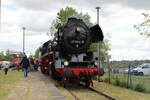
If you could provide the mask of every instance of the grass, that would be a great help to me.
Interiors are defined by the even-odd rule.
[[[150,93],[150,76],[132,76],[132,81],[133,87],[134,89],[137,84],[141,84],[145,89],[145,93],[146,92]]]
[[[116,98],[118,100],[149,100],[150,96],[150,94],[146,93],[137,92],[133,90],[129,89],[123,88],[113,85],[107,83],[94,81],[94,86],[93,88],[106,94],[113,97],[114,98]],[[102,96],[98,96],[97,94],[90,91],[86,89],[79,86],[78,86],[74,85],[76,86],[71,86],[67,88],[67,89],[71,91],[78,97],[82,100],[107,100],[106,98]],[[66,100],[73,100],[73,99],[68,91],[63,88],[59,86],[56,87],[61,91],[61,92],[63,96],[64,96]]]
[[[61,87],[57,87],[59,90],[62,96],[64,96],[65,100],[74,100],[74,97],[68,92],[70,91],[68,91],[64,88],[60,86]]]
[[[7,100],[8,95],[11,89],[11,87],[12,89],[16,82],[17,83],[18,82],[22,74],[21,72],[15,71],[9,71],[7,75],[4,75],[4,71],[2,70],[0,70],[0,100]]]
[[[123,88],[112,85],[107,83],[101,82],[100,83],[95,81],[94,82],[94,89],[95,89],[104,93],[115,98],[119,100],[149,100],[150,96],[150,94],[146,93],[137,92],[130,89]]]
[[[73,93],[74,95],[82,100],[106,100],[108,99],[102,96],[97,95],[97,93],[95,93],[87,89],[76,84],[71,84],[69,85],[68,85],[66,89],[65,89],[61,87],[57,87],[61,92],[61,93],[65,98],[65,100],[74,100],[74,98],[69,92],[69,91]]]
[[[108,99],[102,96],[98,95],[96,94],[98,93],[95,93],[89,90],[90,89],[86,89],[82,87],[77,86],[79,87],[73,87],[68,89],[70,90],[79,98],[82,100],[108,100]]]
[[[74,94],[79,98],[82,100],[107,100],[105,97],[97,95],[98,94],[91,92],[93,91],[90,91],[87,89],[76,84],[68,84],[66,88],[63,88],[59,83],[55,82],[55,86],[59,89],[60,93],[65,97],[65,100],[74,100],[74,97],[68,92],[70,91]],[[53,81],[52,79],[51,81]]]
[[[102,82],[100,82],[94,81],[94,86],[93,88],[106,94],[113,97],[114,98],[116,98],[118,100],[149,100],[150,96],[150,94],[146,93],[137,92],[130,89],[123,88],[109,84]],[[105,97],[97,95],[98,94],[91,92],[93,91],[89,91],[88,89],[83,88],[79,86],[74,85],[67,88],[67,89],[73,92],[76,96],[82,100],[108,100]],[[63,88],[61,87],[57,87],[61,92],[64,97],[65,95],[65,99],[68,100],[73,100],[71,96],[70,97],[70,93]]]
[[[119,100],[149,100],[150,96],[150,94],[146,93],[137,92],[130,89],[123,88],[119,87],[109,84],[102,82],[99,83],[99,82],[94,81],[94,88],[97,90],[102,92],[115,98]],[[0,100],[5,100],[9,99],[7,97],[10,91],[15,85],[15,83],[17,83],[21,77],[22,76],[22,72],[14,71],[10,71],[9,70],[8,75],[4,75],[4,73],[1,69],[0,72]],[[80,100],[97,100],[102,99],[100,100],[104,100],[106,99],[102,97],[85,89],[83,89],[80,87],[74,87],[70,88],[72,87],[68,88],[75,94],[78,95],[76,96],[82,99]],[[65,98],[67,100],[73,100],[73,98],[67,90],[57,85],[57,87],[61,92],[61,93]],[[147,79],[147,77],[145,76],[141,78]],[[51,98],[51,97],[52,96],[48,97]]]
[[[145,92],[150,93],[150,76],[131,76],[131,83],[129,87],[132,87],[130,88],[135,89],[138,84],[142,84],[143,88],[145,88],[145,91],[142,92]],[[113,84],[120,86],[119,85],[122,86],[120,87],[127,87],[127,82],[128,84],[127,79],[128,78],[127,74],[111,74],[110,77],[110,82]],[[103,80],[107,80],[108,82],[108,76],[109,78],[108,74],[106,74],[102,77],[100,78]],[[120,83],[119,82],[121,83],[118,85],[118,84],[116,83]]]

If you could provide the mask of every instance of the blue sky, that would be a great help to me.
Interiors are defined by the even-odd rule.
[[[9,49],[13,51],[22,51],[22,27],[26,26],[26,53],[30,54],[31,53],[33,54],[36,48],[40,46],[43,43],[51,38],[51,37],[46,35],[47,32],[49,32],[49,26],[53,19],[56,17],[57,13],[60,9],[65,7],[69,5],[70,6],[76,9],[77,11],[85,13],[87,12],[91,17],[91,21],[96,24],[96,11],[95,7],[97,6],[101,6],[100,15],[100,26],[102,27],[105,37],[105,38],[109,39],[111,45],[111,49],[110,53],[112,57],[112,60],[117,60],[126,59],[130,60],[139,59],[150,59],[150,53],[147,51],[150,51],[150,39],[146,37],[141,36],[137,33],[133,27],[136,24],[140,23],[143,19],[141,13],[147,11],[145,12],[150,12],[150,6],[146,5],[150,2],[149,0],[140,1],[136,1],[136,6],[134,0],[129,1],[115,0],[109,1],[111,0],[95,0],[95,3],[91,0],[77,0],[76,2],[72,0],[69,1],[65,0],[55,0],[55,3],[51,0],[46,0],[42,2],[40,1],[42,0],[6,0],[2,2],[2,6],[1,27],[2,25],[0,36],[1,37],[0,42],[0,51],[5,51]]]
[[[109,34],[112,34],[124,32],[135,32],[136,31],[133,25],[129,26],[131,25],[127,26],[124,26],[115,28],[108,30],[102,30],[105,32]]]
[[[15,7],[15,6],[8,4],[6,4],[1,6],[3,7],[1,8],[6,9],[11,11],[15,11],[20,9]]]

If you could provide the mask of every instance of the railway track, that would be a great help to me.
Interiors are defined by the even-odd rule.
[[[88,89],[94,92],[107,98],[110,100],[118,100],[108,95],[94,89],[89,87]]]
[[[96,90],[92,88],[91,87],[87,88],[82,84],[79,84],[76,88],[76,89],[80,89],[81,88],[86,89],[93,92],[94,93],[99,94],[97,95],[102,96],[106,98],[105,100],[118,100],[108,95]],[[74,90],[69,89],[73,87],[71,86],[67,88],[64,88],[73,96],[75,100],[84,100],[80,98],[74,93],[73,92]],[[55,80],[51,79],[51,80],[54,84],[58,84],[59,82]],[[95,98],[95,100],[96,100],[96,99]],[[99,99],[98,98],[98,100],[99,100]]]
[[[82,100],[76,96],[72,91],[68,90],[71,95],[76,99],[74,100]]]
[[[97,94],[106,98],[108,99],[106,100],[118,100],[108,95],[96,90],[90,87],[88,88],[87,89],[84,85],[80,84],[78,85],[93,92]],[[76,99],[74,100],[83,100],[81,99],[74,94],[71,90],[67,89],[71,95]]]

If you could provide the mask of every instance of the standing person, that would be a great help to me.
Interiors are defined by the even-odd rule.
[[[21,64],[24,72],[24,77],[27,77],[28,75],[29,62],[29,61],[26,55],[25,54],[20,64],[20,66]]]
[[[5,76],[6,74],[7,76],[9,65],[7,62],[4,67]]]
[[[39,62],[37,58],[36,60],[36,65],[35,63],[36,69],[37,72],[38,70]]]
[[[33,67],[35,67],[34,60],[31,56],[30,60],[31,68],[32,72],[33,71],[36,69]]]

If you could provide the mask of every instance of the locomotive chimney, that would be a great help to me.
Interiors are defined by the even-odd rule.
[[[99,9],[102,9],[100,7],[96,7],[97,11],[97,23],[99,26]]]

